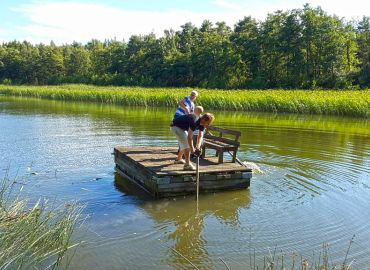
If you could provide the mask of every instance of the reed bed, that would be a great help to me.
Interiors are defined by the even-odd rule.
[[[250,264],[249,266],[251,270],[280,270],[284,269],[297,270],[330,270],[334,269],[343,270],[352,270],[352,265],[354,261],[349,259],[348,255],[352,244],[354,240],[354,236],[353,236],[348,246],[345,256],[342,261],[335,264],[330,257],[330,253],[329,244],[325,243],[322,245],[322,249],[317,254],[313,253],[311,258],[306,258],[301,255],[294,253],[290,255],[284,254],[281,250],[280,254],[275,247],[274,251],[269,250],[269,255],[263,257],[263,263],[258,265],[256,262],[255,254],[250,254]]]
[[[258,90],[231,90],[199,89],[200,96],[196,103],[203,106],[208,110],[248,111],[281,113],[312,114],[318,114],[363,117],[368,118],[370,115],[370,90]],[[170,107],[176,107],[179,100],[184,96],[190,94],[191,88],[154,88],[132,87],[103,87],[87,85],[32,86],[18,86],[0,85],[0,94],[7,95],[40,98],[58,100],[63,100],[95,102],[126,105],[129,106],[144,106],[151,107],[155,106]]]
[[[22,192],[22,188],[16,189],[20,185],[4,177],[0,184],[0,269],[57,269],[63,261],[63,268],[68,269],[67,251],[79,244],[72,244],[71,237],[82,210],[82,207],[74,203],[68,206],[54,208],[51,203],[45,200],[40,200],[30,206],[29,201],[20,198]]]
[[[296,253],[286,254],[282,251],[278,252],[276,247],[274,250],[268,250],[269,255],[264,256],[262,259],[257,260],[255,251],[250,250],[249,257],[249,265],[244,269],[255,270],[326,270],[352,270],[353,268],[354,259],[349,259],[349,254],[350,248],[354,240],[354,235],[350,241],[350,242],[343,260],[336,263],[333,263],[332,259],[330,258],[329,245],[324,243],[321,250],[317,254],[313,253],[310,259]],[[175,253],[179,255],[189,264],[188,269],[201,269],[187,258],[175,249],[171,248]],[[230,270],[234,269],[227,263],[228,259],[219,257],[219,260],[223,263],[216,269],[225,269]]]

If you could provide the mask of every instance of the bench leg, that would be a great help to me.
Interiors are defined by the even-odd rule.
[[[231,161],[231,162],[235,163],[236,161],[236,154],[237,150],[234,150],[233,153],[233,157]]]
[[[206,149],[204,145],[202,147],[201,158],[205,158],[205,155]]]
[[[237,155],[236,157],[237,151],[238,150],[234,150],[233,153],[232,162],[235,163],[236,161]]]
[[[218,156],[218,163],[223,163],[223,151],[219,151]]]

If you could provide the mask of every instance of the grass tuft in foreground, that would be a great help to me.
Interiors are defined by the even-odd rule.
[[[22,187],[17,189],[20,186],[15,181],[11,181],[5,176],[0,182],[0,269],[56,269],[66,256],[68,250],[79,244],[72,244],[71,236],[80,217],[82,207],[75,203],[72,204],[67,207],[53,208],[49,210],[50,202],[41,199],[30,207],[29,202],[25,199],[20,198],[22,191]]]

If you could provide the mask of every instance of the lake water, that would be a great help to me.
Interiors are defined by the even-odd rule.
[[[84,212],[88,217],[83,226],[78,228],[75,236],[76,240],[83,241],[72,260],[71,269],[194,269],[189,260],[200,269],[227,269],[222,260],[232,269],[253,269],[254,260],[260,265],[276,251],[276,256],[283,253],[287,262],[296,253],[296,258],[319,259],[323,244],[329,244],[329,254],[332,262],[338,264],[343,263],[351,238],[355,235],[348,257],[354,269],[370,269],[370,120],[334,117],[215,112],[215,125],[242,131],[239,159],[256,163],[265,173],[254,175],[249,189],[245,190],[200,195],[198,213],[194,196],[154,200],[115,174],[112,152],[115,145],[139,146],[176,146],[175,138],[168,129],[174,108],[133,108],[121,106],[77,103],[6,97],[0,97],[0,161],[1,177],[6,174],[25,183],[24,194],[35,200],[41,196],[61,203],[76,200],[86,205]]]

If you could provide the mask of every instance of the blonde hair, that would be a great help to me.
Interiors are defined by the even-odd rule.
[[[197,97],[198,96],[198,92],[195,90],[194,90],[191,92],[191,96],[196,96]]]
[[[199,110],[201,115],[201,112],[202,114],[204,110],[202,106],[196,106],[194,110],[195,113],[195,110]]]

